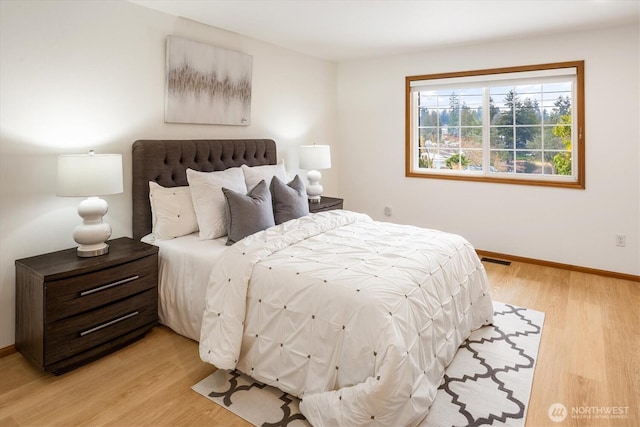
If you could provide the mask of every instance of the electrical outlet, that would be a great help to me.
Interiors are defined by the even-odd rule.
[[[616,240],[616,246],[621,247],[625,247],[626,245],[626,236],[623,234],[616,234],[615,238]]]
[[[390,206],[386,206],[384,209],[384,212],[385,216],[389,217],[392,216],[392,208]]]

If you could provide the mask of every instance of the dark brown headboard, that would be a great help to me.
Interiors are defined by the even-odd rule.
[[[138,240],[151,232],[152,228],[149,195],[149,181],[153,181],[165,187],[187,186],[186,170],[190,168],[199,171],[207,172],[223,170],[245,164],[250,166],[273,165],[277,164],[276,143],[269,139],[247,139],[244,140],[136,140],[132,147],[132,159],[133,181],[132,185],[133,219],[133,239]]]

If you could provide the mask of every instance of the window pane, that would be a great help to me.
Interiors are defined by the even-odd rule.
[[[446,169],[446,161],[449,156],[446,156],[440,153],[438,150],[432,147],[424,150],[421,154],[419,158],[419,168],[436,169]]]
[[[419,116],[419,126],[438,126],[438,115],[436,110],[430,110],[425,108],[421,108]]]
[[[437,143],[437,129],[433,127],[427,128],[421,128],[419,131],[419,146],[422,147],[428,144],[428,145],[432,144]]]
[[[490,88],[490,96],[495,97],[502,98],[512,90],[513,90],[513,86],[494,86]]]
[[[570,176],[572,173],[572,166],[571,151],[562,151],[560,152],[545,152],[545,160],[547,164],[549,164],[552,169],[551,174],[558,175],[565,175]]]
[[[513,125],[514,120],[512,115],[514,114],[513,109],[503,104],[502,105],[492,104],[490,105],[491,113],[491,125]]]
[[[516,165],[515,169],[516,173],[537,174],[542,174],[543,170],[542,159],[542,153],[539,151],[516,151]]]
[[[516,134],[516,149],[542,149],[541,130],[540,126],[534,127],[524,126],[515,128]]]
[[[465,169],[471,171],[483,171],[483,155],[482,150],[474,150],[468,149],[464,150],[464,154],[468,162]]]
[[[545,100],[543,101],[544,113],[544,119],[546,124],[552,124],[559,123],[564,116],[568,116],[570,119],[571,109],[571,93],[545,93]],[[566,117],[564,117],[564,118],[566,122]]]
[[[514,88],[515,92],[519,94],[539,94],[542,90],[542,84],[530,84],[526,85],[519,85]]]
[[[444,145],[451,146],[459,146],[460,128],[455,126],[449,126],[441,128],[441,140]]]
[[[548,92],[570,92],[572,88],[572,82],[570,81],[566,81],[564,82],[548,83],[544,83],[543,86],[543,91]]]
[[[464,148],[482,148],[482,128],[461,128],[461,146]]]
[[[449,99],[451,95],[451,91],[438,91],[436,100],[439,107],[445,107],[443,106],[449,107],[450,101],[449,103]]]
[[[464,153],[458,152],[448,153],[447,154],[445,162],[445,166],[447,169],[460,170],[466,169],[465,168],[468,163],[468,160]]]
[[[514,171],[513,168],[514,163],[515,151],[499,150],[491,151],[490,155],[491,169],[492,172],[505,173],[509,173]]]
[[[433,91],[422,91],[418,93],[419,97],[418,101],[420,106],[433,109],[437,107],[437,93]]]
[[[448,108],[446,109],[442,109],[442,108],[437,110],[438,116],[438,118],[440,126],[446,126],[450,124],[450,112]]]
[[[483,122],[483,115],[481,106],[474,108],[465,108],[461,110],[461,126],[481,126]]]
[[[516,125],[524,125],[537,124],[541,123],[541,113],[539,108],[539,104],[537,99],[527,98],[522,101],[518,100],[515,104],[516,112],[515,114],[516,118]]]
[[[544,146],[545,150],[564,150],[567,148],[565,144],[565,138],[557,135],[558,131],[555,126],[544,126]],[[568,143],[570,143],[570,130],[569,132],[568,139]]]
[[[513,129],[512,127],[491,127],[490,130],[490,149],[514,149]]]

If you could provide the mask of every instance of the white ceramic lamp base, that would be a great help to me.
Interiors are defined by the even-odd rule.
[[[321,195],[323,191],[323,187],[320,183],[321,177],[321,173],[316,170],[312,170],[307,173],[307,178],[309,183],[306,189],[307,191],[308,199],[312,202],[319,203],[321,199]]]
[[[78,207],[78,213],[83,219],[83,223],[77,226],[73,233],[73,238],[79,245],[77,249],[77,255],[80,257],[90,257],[102,255],[108,253],[109,246],[106,242],[111,235],[112,230],[109,224],[103,222],[102,217],[108,212],[108,205],[106,201],[97,197],[89,197],[81,202]]]

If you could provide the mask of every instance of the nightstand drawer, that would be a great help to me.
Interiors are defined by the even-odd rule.
[[[144,325],[155,323],[157,319],[157,289],[153,288],[135,296],[90,312],[72,317],[46,326],[47,346],[44,356],[44,365],[46,366],[59,361],[65,358],[82,352],[114,339]]]
[[[339,198],[335,198],[322,196],[319,202],[309,202],[309,209],[310,213],[315,213],[339,209],[343,209],[343,199]]]
[[[110,303],[148,289],[155,288],[157,283],[157,257],[149,256],[124,264],[102,270],[65,279],[45,282],[46,314],[45,323],[51,323]]]
[[[317,207],[313,207],[311,212],[315,213],[333,210],[342,209],[342,204],[335,204],[337,205],[322,206]]]

